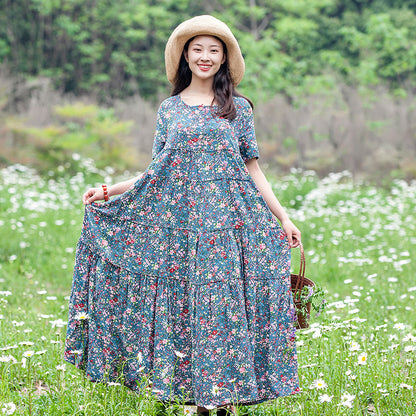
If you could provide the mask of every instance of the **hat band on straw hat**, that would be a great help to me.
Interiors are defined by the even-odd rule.
[[[165,50],[165,64],[167,76],[170,83],[174,84],[176,77],[182,52],[187,41],[192,38],[199,35],[208,35],[215,36],[222,40],[225,44],[227,49],[227,57],[230,74],[234,86],[237,86],[241,81],[243,77],[245,69],[245,63],[238,43],[230,29],[224,22],[210,15],[202,15],[194,17],[183,22],[177,26],[168,39]]]

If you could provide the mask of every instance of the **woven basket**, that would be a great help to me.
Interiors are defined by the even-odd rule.
[[[300,267],[299,274],[291,274],[291,285],[295,308],[296,309],[297,319],[295,326],[298,330],[299,329],[309,328],[309,322],[311,306],[311,302],[306,303],[303,307],[300,299],[302,290],[304,286],[315,287],[315,283],[311,280],[305,277],[305,258],[303,246],[304,245],[300,244]]]

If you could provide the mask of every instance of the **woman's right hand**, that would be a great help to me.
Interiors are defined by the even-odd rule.
[[[104,191],[102,187],[98,187],[96,188],[91,188],[89,189],[84,193],[82,198],[84,205],[95,201],[96,200],[104,200]]]

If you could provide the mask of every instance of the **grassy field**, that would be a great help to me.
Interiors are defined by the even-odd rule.
[[[326,292],[327,308],[319,317],[312,317],[310,329],[296,331],[302,393],[255,406],[236,406],[241,415],[416,415],[416,307],[415,303],[416,281],[412,261],[416,256],[416,185],[398,181],[387,188],[377,188],[353,182],[347,172],[339,173],[320,180],[311,172],[295,172],[280,180],[269,178],[276,195],[301,230],[307,259],[306,276],[322,284]],[[14,165],[0,172],[0,414],[31,415],[94,415],[191,414],[195,409],[178,404],[165,408],[153,399],[150,392],[140,397],[121,385],[105,385],[88,382],[80,371],[62,360],[66,328],[67,308],[71,284],[75,248],[80,232],[84,207],[80,196],[90,186],[104,181],[111,183],[134,175],[113,178],[111,170],[100,172],[87,163],[77,176],[57,179],[42,179],[24,166]],[[293,249],[293,267],[296,271],[299,252]]]

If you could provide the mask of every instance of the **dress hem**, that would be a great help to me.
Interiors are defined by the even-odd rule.
[[[245,400],[243,399],[236,402],[227,402],[215,403],[214,406],[237,405],[245,405],[243,406],[255,405],[274,400],[279,398],[286,397],[302,393],[302,391],[299,386],[289,392],[288,394],[282,394],[272,395],[254,400]],[[83,367],[79,366],[72,360],[68,357],[64,357],[64,361],[65,361],[73,365],[82,372],[87,379],[91,382],[96,383],[108,384],[111,381],[105,381],[98,379],[94,379],[87,375],[85,370]],[[156,400],[166,405],[170,405],[178,402],[175,400],[168,400],[162,397],[162,398],[158,396],[153,393]],[[195,401],[189,400],[179,404],[194,406],[199,406],[203,407],[207,404],[200,404]],[[133,392],[137,393],[137,391],[131,387],[128,383],[124,383],[123,386],[126,387]]]

